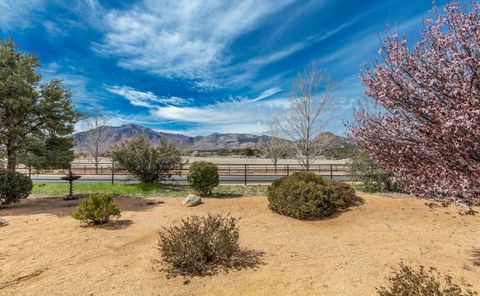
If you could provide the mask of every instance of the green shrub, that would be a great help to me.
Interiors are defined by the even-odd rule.
[[[387,287],[383,287],[377,288],[377,294],[380,296],[428,296],[432,295],[439,296],[467,296],[478,295],[477,293],[469,290],[463,291],[459,285],[453,282],[452,278],[448,276],[443,277],[433,268],[426,269],[421,265],[418,270],[405,265],[401,262],[400,269],[387,278],[389,283]]]
[[[201,196],[207,196],[211,195],[213,188],[219,185],[219,178],[218,169],[216,165],[210,162],[200,161],[195,161],[190,167],[187,179],[189,186],[194,190]]]
[[[352,203],[355,198],[355,193],[353,189],[346,184],[331,180],[326,180],[312,173],[295,173],[292,175],[283,177],[273,182],[267,191],[270,209],[280,214],[301,219],[316,219],[326,217],[340,209],[348,207]]]
[[[376,163],[365,150],[359,149],[349,157],[351,158],[347,163],[347,171],[353,176],[363,183],[363,191],[372,193],[377,192],[404,192],[404,182],[398,181],[396,182],[392,181],[392,175],[386,171],[383,167]]]
[[[0,206],[5,205],[17,203],[21,199],[27,198],[31,192],[33,186],[30,178],[20,173],[8,171],[0,170]]]
[[[164,260],[171,267],[170,271],[174,274],[193,275],[202,275],[222,264],[228,265],[229,261],[235,253],[239,251],[239,247],[238,243],[239,235],[238,227],[236,225],[237,219],[233,217],[223,217],[219,215],[212,215],[210,214],[206,217],[192,216],[182,220],[180,224],[165,229],[160,234],[159,249]]]
[[[144,135],[139,135],[133,139],[125,142],[114,148],[111,154],[112,158],[116,165],[116,170],[125,170],[137,178],[144,183],[153,183],[162,181],[168,179],[173,175],[174,171],[180,169],[184,162],[182,158],[181,151],[174,143],[169,143],[161,141],[157,147],[151,146],[149,139]]]
[[[113,196],[109,194],[91,194],[87,199],[82,201],[78,206],[75,212],[72,213],[71,216],[76,219],[91,224],[103,224],[109,221],[110,217],[120,217],[120,211],[117,205],[113,200]]]

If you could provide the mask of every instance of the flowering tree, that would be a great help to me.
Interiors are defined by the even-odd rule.
[[[362,76],[363,84],[367,88],[366,94],[382,107],[379,112],[371,113],[365,109],[356,112],[356,124],[350,127],[350,135],[360,145],[367,149],[373,158],[397,178],[408,180],[408,189],[417,196],[451,202],[460,202],[470,205],[480,200],[480,3],[476,1],[465,7],[457,3],[447,5],[442,14],[435,7],[431,13],[432,18],[425,21],[421,39],[411,50],[407,45],[406,35],[399,36],[397,32],[387,34],[380,48],[381,59],[365,70]]]

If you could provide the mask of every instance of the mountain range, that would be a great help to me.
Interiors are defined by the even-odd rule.
[[[145,135],[153,145],[157,145],[161,141],[173,142],[183,148],[187,148],[195,150],[210,150],[229,149],[252,148],[269,142],[269,136],[264,135],[260,135],[232,133],[214,133],[207,136],[188,136],[180,134],[169,133],[154,131],[153,129],[133,124],[129,124],[116,127],[110,126],[101,128],[105,128],[100,146],[104,152],[110,148],[126,140],[129,140],[140,134]],[[319,133],[317,140],[321,142],[324,147],[337,147],[351,143],[348,139],[329,132]],[[88,145],[87,132],[83,131],[75,134],[75,152],[78,153],[86,152]]]

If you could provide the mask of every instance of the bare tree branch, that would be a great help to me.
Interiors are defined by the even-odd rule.
[[[95,164],[95,170],[98,175],[98,167],[100,160],[100,158],[105,152],[106,147],[102,147],[102,143],[108,126],[111,122],[111,117],[107,115],[101,114],[101,110],[97,107],[91,115],[85,119],[85,126],[87,130],[85,140],[87,153],[93,160]]]
[[[319,69],[314,60],[303,72],[298,74],[292,86],[290,97],[290,110],[276,123],[277,127],[281,132],[282,136],[289,140],[295,152],[295,158],[302,167],[308,171],[313,163],[320,155],[322,151],[321,146],[317,143],[316,138],[325,125],[322,115],[324,115],[332,100],[331,94],[334,88],[334,86],[329,75],[323,70]]]
[[[271,160],[275,168],[275,173],[277,168],[278,160],[286,156],[290,150],[290,144],[288,140],[281,138],[281,131],[279,128],[279,118],[275,117],[269,124],[268,129],[269,137],[270,137],[267,143],[262,143],[261,147],[258,149]]]

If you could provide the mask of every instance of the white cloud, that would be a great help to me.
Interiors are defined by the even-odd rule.
[[[18,0],[14,1],[8,0],[0,0],[0,31],[8,31],[12,29],[16,29],[30,25],[30,20],[34,19],[36,18],[32,18],[30,14],[39,10],[43,9],[44,4],[44,0]]]
[[[278,87],[273,87],[275,88],[271,88],[264,91],[256,98],[251,101],[255,101],[253,102],[259,101],[272,96],[282,91],[282,89]]]
[[[229,63],[229,55],[226,50],[235,39],[251,30],[265,17],[285,7],[294,0],[271,0],[257,1],[253,0],[219,1],[215,0],[199,1],[185,0],[169,1],[159,6],[157,1],[146,0],[127,11],[113,10],[105,16],[105,38],[103,44],[97,44],[93,47],[97,52],[107,55],[120,56],[119,65],[125,68],[146,70],[152,73],[167,77],[179,77],[191,79],[198,79],[199,86],[215,86],[214,79],[223,71],[222,67]]]
[[[271,120],[272,116],[277,113],[288,109],[289,103],[288,99],[282,98],[274,99],[266,101],[252,100],[243,98],[234,100],[219,102],[204,106],[190,107],[176,107],[174,106],[160,107],[151,110],[152,116],[162,120],[169,120],[187,123],[193,123],[198,125],[198,128],[190,132],[196,134],[204,134],[212,131],[223,132],[248,133],[254,133],[259,134],[266,131],[266,123]]]
[[[132,105],[141,107],[150,108],[154,108],[160,104],[165,105],[187,105],[192,103],[193,99],[187,99],[174,96],[172,97],[158,97],[153,93],[149,91],[145,92],[137,90],[131,87],[125,86],[105,86],[105,89],[110,92],[121,96],[130,101]]]

